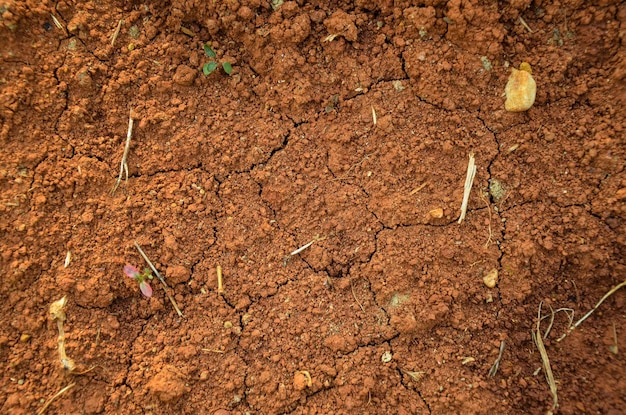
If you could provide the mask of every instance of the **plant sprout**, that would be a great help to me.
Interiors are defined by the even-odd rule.
[[[153,277],[150,270],[146,268],[142,274],[133,266],[128,264],[124,266],[124,273],[129,277],[139,282],[140,289],[143,294],[148,298],[152,296],[152,288],[146,280],[149,279],[151,280]]]
[[[207,76],[209,75],[218,68],[218,64],[216,60],[217,56],[216,52],[212,49],[210,45],[205,43],[203,46],[204,51],[206,56],[212,60],[203,65],[202,70],[204,75]],[[225,61],[221,63],[223,69],[226,74],[230,75],[232,71],[232,67],[231,62]]]

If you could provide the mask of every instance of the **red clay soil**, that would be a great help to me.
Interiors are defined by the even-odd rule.
[[[626,289],[618,290],[563,340],[569,327],[626,277],[626,4],[618,0],[580,1],[511,0],[340,1],[70,1],[0,1],[0,292],[5,317],[0,327],[0,413],[13,414],[287,414],[626,414]],[[537,84],[537,100],[527,113],[505,112],[503,91],[512,68],[529,61]],[[133,242],[137,241],[162,274],[185,317],[179,317],[156,278],[153,298],[143,297],[137,283],[123,274],[124,264],[146,267]],[[50,304],[66,295],[65,350],[77,367],[71,372],[62,367],[57,349],[57,323],[49,315]],[[555,381],[558,407],[550,390],[539,349],[533,338],[540,304],[545,348]],[[469,154],[475,154],[477,169],[465,221],[458,223]],[[125,145],[130,114],[134,120],[126,179],[112,195]],[[217,293],[216,265],[223,267],[224,294]],[[489,288],[482,279],[494,269],[499,273],[495,287]],[[202,67],[212,61],[218,67],[206,77]],[[206,55],[203,45],[208,43],[217,56]],[[222,70],[224,61],[232,65],[231,75]],[[46,402],[70,385],[46,407]]]

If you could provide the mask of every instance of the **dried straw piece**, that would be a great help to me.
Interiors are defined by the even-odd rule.
[[[461,209],[461,214],[458,220],[459,225],[464,219],[466,214],[469,197],[470,193],[476,173],[477,169],[475,165],[475,161],[473,153],[470,152],[465,184],[464,187],[464,192],[462,204]]]
[[[47,409],[52,402],[64,393],[76,385],[76,383],[75,382],[68,385],[62,389],[49,399],[44,405],[37,413],[37,415],[42,415]]]
[[[542,340],[543,336],[540,329],[541,319],[542,321],[541,313],[542,301],[539,306],[537,323],[536,327],[536,331],[531,331],[532,337],[540,353],[546,379],[549,385],[553,400],[552,411],[559,407],[558,402],[557,388],[546,349]]]

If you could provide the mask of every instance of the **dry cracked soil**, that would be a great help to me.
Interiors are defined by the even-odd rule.
[[[620,1],[362,0],[86,1],[5,0],[0,2],[0,289],[5,317],[0,325],[0,411],[4,414],[592,414],[626,414],[626,291],[617,290],[574,330],[568,329],[626,277],[626,111],[626,4]],[[511,70],[528,61],[537,84],[536,104],[524,113],[505,112],[503,91]],[[133,242],[137,242],[163,276],[183,316],[178,316],[160,283],[152,279],[153,297],[143,297],[137,283],[123,274],[124,264],[146,267]],[[57,322],[48,314],[51,303],[65,296],[64,349],[77,366],[71,371],[60,362]],[[458,224],[469,155],[474,154],[477,169],[465,219]],[[125,175],[114,194],[131,117],[134,122]],[[539,322],[546,353],[543,359],[533,335]],[[223,292],[218,292],[217,265],[223,270]],[[552,392],[546,376],[548,360],[554,379]]]

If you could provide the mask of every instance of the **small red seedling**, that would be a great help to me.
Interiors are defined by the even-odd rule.
[[[143,294],[147,297],[152,297],[152,288],[146,280],[148,279],[152,279],[153,277],[149,269],[145,269],[143,273],[141,273],[133,266],[128,264],[124,266],[124,273],[129,277],[139,282],[140,289]]]

